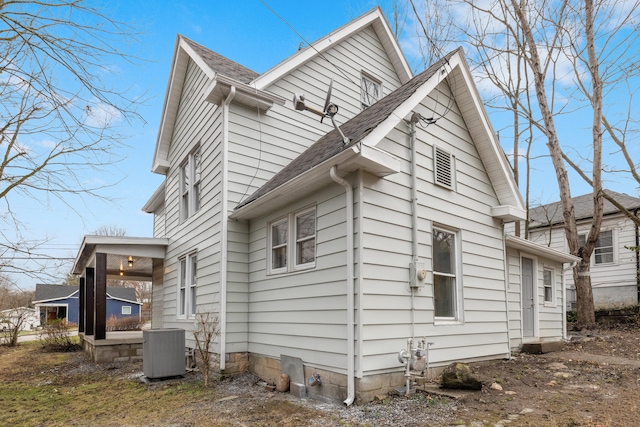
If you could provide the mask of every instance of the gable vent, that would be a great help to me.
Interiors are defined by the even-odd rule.
[[[453,159],[451,154],[438,147],[434,147],[434,159],[435,183],[442,186],[452,189],[454,180],[453,169]]]

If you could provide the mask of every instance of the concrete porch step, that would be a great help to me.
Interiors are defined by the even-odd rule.
[[[565,344],[561,341],[546,341],[544,342],[535,342],[527,343],[523,344],[521,352],[525,353],[532,354],[540,354],[558,351],[562,350]]]

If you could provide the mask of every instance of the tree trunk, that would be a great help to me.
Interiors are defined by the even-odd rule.
[[[590,273],[590,256],[585,259],[583,258],[576,266],[573,270],[574,281],[576,289],[577,301],[577,328],[589,328],[595,326],[595,314],[593,298],[593,294]]]

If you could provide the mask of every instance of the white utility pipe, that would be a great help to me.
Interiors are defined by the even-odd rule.
[[[511,352],[510,333],[509,310],[509,266],[507,250],[506,243],[506,234],[504,234],[504,222],[503,224],[503,234],[502,238],[503,242],[503,255],[504,271],[505,283],[504,287],[505,291],[506,322],[507,336],[507,351],[508,359],[511,359],[512,354]]]
[[[226,330],[227,272],[228,268],[227,264],[228,228],[228,164],[229,126],[228,122],[229,118],[229,106],[236,94],[236,86],[231,86],[230,91],[222,106],[222,147],[221,160],[222,166],[221,199],[221,254],[220,277],[220,360],[219,364],[221,372],[226,368]]]
[[[354,263],[353,210],[353,191],[350,183],[337,175],[337,166],[333,165],[330,170],[330,175],[331,179],[345,188],[346,196],[346,243],[347,291],[347,363],[348,385],[348,395],[344,403],[348,406],[354,402],[355,398],[354,359],[354,276],[353,261]]]
[[[417,274],[417,264],[419,260],[418,255],[418,225],[417,220],[418,216],[417,211],[418,206],[417,191],[417,169],[416,129],[416,123],[419,119],[420,115],[414,112],[411,118],[410,125],[410,136],[411,168],[410,172],[411,176],[411,212],[412,234],[412,261],[414,274]],[[415,291],[413,285],[415,278],[411,276],[409,286],[411,301],[410,315],[411,329],[410,333],[411,338],[415,338]]]

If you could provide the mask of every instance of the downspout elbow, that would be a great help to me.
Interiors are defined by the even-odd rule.
[[[354,252],[353,223],[353,190],[351,184],[346,180],[337,175],[337,166],[333,165],[330,170],[330,176],[333,181],[341,185],[345,188],[346,196],[346,226],[347,277],[347,374],[348,378],[347,385],[347,399],[343,401],[347,406],[351,405],[355,399],[355,387],[354,358],[355,354],[354,347],[355,342],[354,331],[354,272],[353,268]]]

